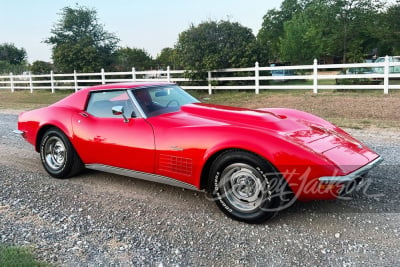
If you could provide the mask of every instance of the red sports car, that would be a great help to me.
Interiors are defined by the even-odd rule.
[[[45,170],[53,177],[64,178],[76,175],[85,168],[92,169],[159,182],[191,189],[207,191],[220,209],[234,219],[251,223],[260,223],[270,218],[290,200],[334,199],[349,190],[357,181],[382,160],[380,156],[341,129],[318,117],[301,111],[281,108],[247,109],[201,103],[175,84],[165,83],[126,83],[102,85],[83,89],[47,107],[22,113],[19,117],[17,133],[21,134],[39,153]]]

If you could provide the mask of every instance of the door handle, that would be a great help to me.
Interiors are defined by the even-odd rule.
[[[106,140],[107,139],[101,136],[97,135],[98,136],[95,136],[93,140],[96,142],[102,142]]]

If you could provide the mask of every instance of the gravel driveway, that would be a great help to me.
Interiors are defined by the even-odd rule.
[[[349,200],[326,201],[297,203],[264,225],[250,225],[234,221],[223,215],[212,202],[208,201],[203,193],[92,171],[88,171],[75,178],[64,180],[51,179],[42,168],[38,155],[29,144],[10,132],[16,128],[17,115],[2,110],[0,119],[0,243],[32,247],[38,258],[59,266],[111,266],[116,265],[189,266],[286,266],[290,265],[303,266],[400,266],[400,159],[400,134],[394,131],[368,130],[351,130],[352,134],[366,143],[384,157],[384,162],[370,173],[373,180],[366,190],[355,195]]]

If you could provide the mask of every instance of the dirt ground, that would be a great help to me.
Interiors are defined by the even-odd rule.
[[[339,126],[359,129],[371,127],[388,128],[400,129],[400,94],[396,93],[387,95],[380,94],[352,93],[323,93],[316,95],[309,93],[299,93],[289,94],[265,92],[259,95],[244,93],[233,94],[230,98],[228,93],[211,95],[211,96],[202,95],[201,98],[205,98],[207,102],[251,108],[274,107],[281,107],[299,109],[319,116],[331,121]]]
[[[309,112],[324,118],[342,127],[362,129],[371,127],[400,129],[400,90],[392,90],[387,96],[380,91],[322,91],[316,95],[309,91],[302,91],[296,90],[292,91],[264,90],[257,95],[250,91],[239,91],[235,90],[215,91],[211,96],[205,91],[199,91],[191,90],[189,92],[203,102],[250,108],[259,108],[274,107],[293,108]],[[28,92],[24,92],[20,91],[13,93],[6,91],[0,91],[0,109],[5,110],[9,113],[15,114],[21,111],[49,105],[73,92],[63,92],[59,91],[54,94],[44,91],[36,91],[32,94]]]

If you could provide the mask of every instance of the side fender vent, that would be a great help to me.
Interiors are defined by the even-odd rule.
[[[159,169],[163,171],[179,174],[187,176],[191,176],[192,174],[192,159],[188,158],[173,156],[171,155],[161,154],[159,160]]]

